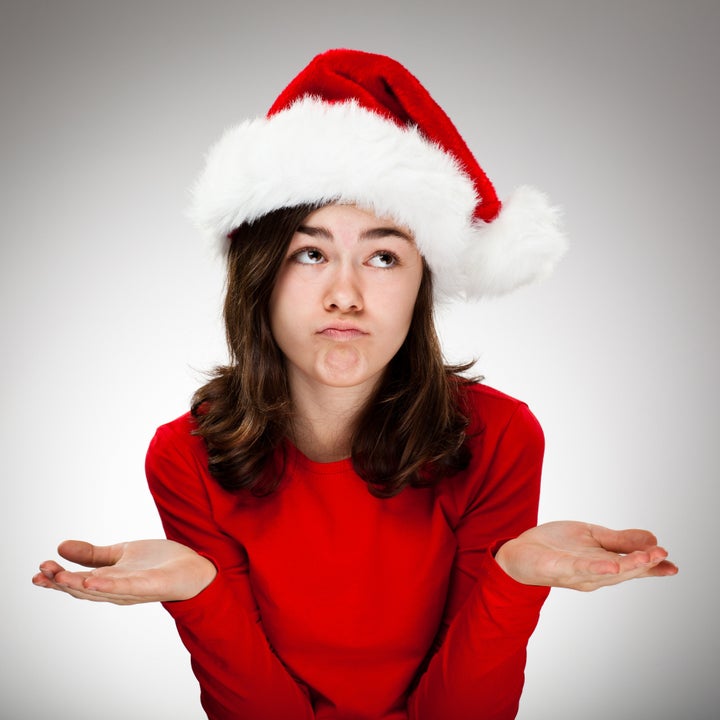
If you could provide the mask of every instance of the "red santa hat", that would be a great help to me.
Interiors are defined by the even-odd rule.
[[[265,117],[252,119],[228,130],[209,152],[203,172],[195,185],[190,213],[199,228],[225,242],[233,230],[276,209],[304,204],[349,203],[390,218],[412,230],[418,247],[433,272],[435,287],[440,296],[470,298],[501,294],[549,274],[566,249],[566,241],[559,227],[559,213],[541,192],[524,185],[501,204],[492,185],[447,115],[409,70],[389,57],[339,48],[316,56],[279,96]]]

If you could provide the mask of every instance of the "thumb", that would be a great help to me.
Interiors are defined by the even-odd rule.
[[[58,547],[58,553],[65,559],[84,566],[97,568],[116,564],[121,558],[123,554],[125,545],[124,543],[106,546],[97,546],[85,541],[71,540],[65,540]]]
[[[657,545],[657,540],[655,536],[648,531],[639,529],[613,530],[604,527],[593,525],[591,529],[592,534],[602,547],[609,551],[624,554],[639,550],[646,550]]]

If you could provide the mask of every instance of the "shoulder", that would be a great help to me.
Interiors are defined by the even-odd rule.
[[[158,459],[173,457],[177,458],[184,457],[189,461],[194,460],[206,465],[207,461],[207,455],[204,441],[195,433],[197,426],[195,419],[189,411],[179,417],[158,427],[149,445],[146,463],[151,464]]]
[[[516,522],[525,529],[535,523],[544,449],[544,436],[539,423],[525,402],[482,384],[471,384],[463,387],[460,399],[469,418],[469,425],[466,432],[466,446],[470,452],[469,464],[464,471],[447,479],[440,487],[445,494],[443,501],[454,528],[462,518],[475,511],[485,513],[483,522],[498,522],[502,527],[493,529],[494,537],[509,537],[521,531],[512,524]]]
[[[196,429],[197,425],[196,421],[191,412],[189,411],[168,422],[162,424],[156,429],[155,437],[167,437],[174,436],[181,437],[191,434]]]
[[[525,437],[528,442],[535,440],[543,443],[543,434],[540,424],[525,402],[484,384],[472,383],[463,386],[461,390],[461,402],[469,420],[468,437],[486,436],[495,439],[496,443],[510,429],[515,433]]]

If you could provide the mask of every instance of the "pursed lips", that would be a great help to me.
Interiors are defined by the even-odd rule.
[[[346,341],[358,338],[370,334],[354,326],[345,326],[335,325],[321,329],[318,334],[333,340]]]

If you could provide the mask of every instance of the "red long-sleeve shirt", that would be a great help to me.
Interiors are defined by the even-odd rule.
[[[174,618],[201,687],[201,702],[211,720],[464,720],[508,720],[516,716],[523,680],[527,644],[548,589],[521,585],[505,574],[493,559],[493,548],[536,523],[543,445],[542,431],[527,406],[484,385],[467,387],[472,414],[468,439],[473,458],[467,470],[426,489],[408,488],[390,500],[373,497],[348,461],[314,463],[288,443],[286,469],[279,490],[264,499],[225,491],[208,473],[204,441],[191,433],[194,421],[188,414],[158,429],[147,455],[147,475],[167,536],[210,557],[219,569],[215,580],[194,599],[164,605]]]

